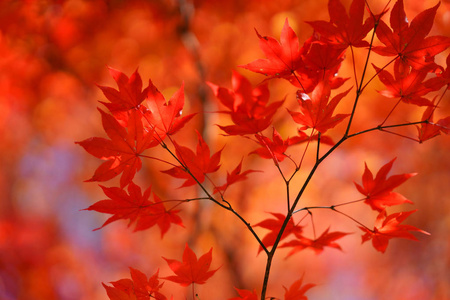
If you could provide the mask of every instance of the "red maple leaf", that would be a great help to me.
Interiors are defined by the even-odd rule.
[[[423,81],[430,71],[430,67],[425,67],[419,70],[413,69],[406,73],[401,74],[395,69],[395,79],[387,70],[382,70],[373,65],[377,72],[380,80],[386,86],[387,90],[379,91],[380,94],[389,98],[398,98],[402,101],[420,106],[427,106],[431,105],[431,101],[423,97],[425,95],[432,91],[436,90],[441,87],[435,86],[429,84],[430,79],[424,82]]]
[[[301,278],[293,283],[287,290],[287,288],[283,286],[285,290],[284,300],[306,300],[308,299],[304,294],[310,289],[316,285],[314,284],[308,284],[302,285],[303,283],[303,278]]]
[[[252,291],[241,289],[239,289],[235,288],[239,295],[239,297],[236,297],[228,299],[229,300],[258,300],[258,297],[255,289]]]
[[[337,76],[339,70],[342,62],[344,59],[345,49],[320,39],[317,34],[313,34],[303,45],[304,50],[302,55],[303,59],[303,64],[290,76],[286,78],[291,84],[301,89],[305,93],[311,93],[317,85],[322,81],[327,82],[331,89],[339,88],[349,78],[342,78]]]
[[[305,132],[299,131],[299,135],[283,140],[280,134],[273,128],[272,140],[265,136],[261,134],[254,135],[257,138],[258,144],[262,146],[249,154],[256,154],[263,158],[268,159],[273,159],[276,165],[278,165],[278,162],[282,162],[287,156],[285,152],[289,146],[297,144],[303,142],[307,141],[309,137]]]
[[[183,127],[195,114],[190,114],[186,116],[182,117],[182,112],[184,105],[184,83],[180,88],[167,102],[164,97],[160,92],[153,84],[151,80],[149,82],[148,93],[146,102],[148,110],[145,113],[145,117],[152,128],[154,128],[160,139],[162,141],[166,135],[173,135]]]
[[[165,300],[167,299],[164,295],[159,292],[160,289],[163,285],[163,283],[160,284],[158,278],[159,270],[147,280],[147,276],[145,274],[138,270],[130,267],[131,279],[123,279],[110,283],[114,286],[108,286],[103,283],[103,286],[107,292],[108,297],[112,300],[148,300],[152,299],[161,300]]]
[[[220,158],[222,150],[220,150],[211,156],[210,155],[210,149],[203,139],[199,132],[197,132],[198,138],[198,145],[195,153],[190,149],[180,145],[174,141],[177,157],[182,164],[182,166],[177,166],[162,172],[177,178],[186,179],[184,183],[179,187],[185,187],[197,184],[197,180],[201,184],[205,179],[205,174],[216,172],[220,166]]]
[[[182,220],[177,214],[180,210],[166,210],[160,199],[154,193],[153,195],[155,202],[150,201],[151,186],[142,194],[141,188],[131,181],[128,187],[128,194],[125,190],[115,187],[109,187],[100,186],[105,194],[109,199],[99,201],[84,210],[96,211],[102,213],[114,215],[107,219],[103,225],[95,230],[100,229],[113,222],[122,219],[129,220],[129,225],[136,224],[134,231],[145,230],[157,224],[160,228],[162,238],[169,228],[171,223],[183,226]]]
[[[316,73],[316,78],[319,79],[319,77],[323,81],[332,81],[336,79],[335,75],[339,69],[341,64],[344,59],[344,55],[345,53],[344,49],[340,48],[335,45],[317,39],[312,42],[309,50],[304,59],[309,69]],[[340,80],[339,84],[334,84],[333,88],[339,87],[346,79],[344,80]]]
[[[429,235],[429,233],[410,225],[404,225],[400,224],[409,216],[417,210],[406,212],[395,213],[387,216],[385,209],[379,213],[376,219],[374,229],[370,230],[365,227],[360,226],[360,229],[366,233],[362,237],[362,243],[371,240],[373,245],[375,249],[383,253],[384,253],[388,245],[389,240],[393,238],[401,238],[413,240],[417,240],[417,238],[408,231],[417,231]]]
[[[280,213],[269,213],[276,219],[272,219],[268,218],[254,225],[254,227],[262,227],[271,231],[267,234],[262,240],[262,241],[266,248],[274,245],[276,239],[286,218],[286,216]],[[287,237],[291,234],[301,234],[303,227],[299,225],[294,224],[292,217],[288,222],[286,227],[280,240],[281,241]],[[262,247],[259,247],[258,253],[262,251]]]
[[[349,46],[360,47],[368,47],[369,43],[363,40],[367,34],[373,27],[373,18],[368,18],[363,24],[363,20],[365,4],[365,0],[353,0],[350,9],[348,16],[345,8],[339,0],[330,0],[328,3],[328,9],[330,17],[330,22],[322,21],[318,21],[306,22],[313,27],[315,31],[332,43],[341,46],[345,48]]]
[[[282,105],[284,101],[275,102],[268,105],[269,97],[269,91],[266,84],[260,85],[253,89],[251,84],[245,77],[234,71],[232,77],[232,89],[220,87],[208,82],[218,100],[230,110],[224,112],[231,115],[232,122],[236,125],[224,126],[218,126],[229,135],[239,135],[254,134],[262,131],[268,127],[271,123],[272,119],[278,108]]]
[[[432,138],[441,134],[441,133],[448,134],[450,130],[450,116],[442,119],[435,123],[433,121],[433,116],[436,108],[433,104],[433,106],[428,106],[422,116],[422,121],[429,121],[426,123],[422,123],[420,127],[416,125],[418,132],[418,136],[419,142],[422,142]]]
[[[337,95],[330,101],[329,100],[331,92],[330,86],[325,82],[320,82],[315,88],[312,94],[311,98],[306,94],[299,91],[297,93],[298,102],[300,106],[300,112],[295,112],[289,111],[289,112],[296,123],[303,125],[307,128],[312,128],[317,130],[322,133],[325,133],[328,129],[333,128],[345,118],[351,114],[338,114],[333,116],[334,110],[341,100],[341,99],[347,95],[350,89]]]
[[[392,31],[384,21],[380,20],[379,24],[376,30],[377,38],[386,46],[381,46],[373,47],[372,50],[381,55],[386,56],[399,56],[396,62],[397,68],[401,74],[408,70],[410,66],[415,69],[420,69],[434,61],[434,56],[448,48],[450,45],[450,38],[442,36],[435,36],[427,37],[432,27],[436,13],[440,3],[433,7],[422,12],[414,18],[410,24],[404,11],[403,0],[398,0],[392,9],[390,16],[390,23]]]
[[[148,87],[142,90],[142,80],[137,70],[129,78],[123,73],[115,69],[109,67],[109,72],[116,82],[118,86],[119,90],[109,87],[97,85],[101,90],[110,103],[102,102],[118,120],[126,119],[127,115],[123,113],[133,108],[134,109],[139,108],[141,104],[147,96]]]
[[[215,187],[214,192],[215,193],[220,192],[224,193],[227,188],[232,184],[237,183],[235,182],[246,180],[249,173],[255,172],[259,172],[261,171],[253,170],[246,170],[242,173],[242,159],[241,161],[238,165],[231,173],[227,172],[227,176],[226,183],[221,186]]]
[[[299,68],[302,63],[302,54],[303,50],[299,46],[299,42],[297,36],[290,26],[286,18],[280,37],[280,42],[271,37],[262,36],[255,30],[257,35],[260,40],[260,48],[268,59],[258,59],[246,65],[238,66],[267,76],[281,78],[290,76],[295,70]]]
[[[435,73],[437,76],[428,80],[424,83],[427,87],[433,90],[438,90],[442,87],[446,85],[447,87],[445,88],[450,89],[450,54],[449,54],[446,59],[446,67],[445,69],[439,65],[436,70]]]
[[[188,286],[195,283],[199,284],[203,284],[219,269],[213,270],[209,270],[211,266],[212,256],[212,247],[210,251],[201,256],[198,260],[196,255],[190,247],[186,244],[183,254],[182,258],[182,262],[176,260],[164,258],[173,272],[177,275],[173,276],[163,277],[165,279],[178,283],[182,286]]]
[[[365,163],[365,170],[362,177],[362,186],[354,182],[356,187],[360,193],[366,196],[365,203],[371,206],[372,209],[379,211],[383,211],[386,207],[406,203],[412,203],[412,202],[399,193],[393,192],[393,189],[397,187],[416,174],[416,173],[403,174],[393,175],[387,178],[387,175],[391,169],[395,159],[395,158],[380,168],[380,169],[374,179],[372,173]]]
[[[339,244],[335,243],[334,241],[343,237],[351,233],[338,232],[338,231],[329,233],[329,228],[323,232],[317,239],[310,239],[305,237],[300,234],[296,234],[297,239],[288,242],[281,245],[280,247],[293,247],[293,249],[288,253],[287,258],[295,253],[303,250],[307,248],[313,249],[316,254],[320,254],[324,249],[324,247],[330,247],[342,250]]]
[[[82,146],[87,152],[96,157],[107,161],[98,167],[94,174],[88,181],[106,181],[111,179],[121,173],[120,186],[125,187],[133,179],[135,175],[141,168],[142,164],[140,156],[144,150],[159,144],[154,138],[153,131],[143,127],[142,120],[140,112],[135,110],[129,111],[129,115],[126,128],[122,127],[120,123],[112,116],[99,109],[102,116],[102,125],[110,139],[95,137],[76,143]]]

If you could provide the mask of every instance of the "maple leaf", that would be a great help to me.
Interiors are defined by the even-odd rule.
[[[345,10],[345,8],[339,0],[330,0],[328,3],[328,9],[330,17],[330,22],[322,21],[305,22],[312,26],[315,31],[332,43],[341,46],[345,48],[349,46],[360,47],[368,47],[369,43],[363,40],[367,34],[373,27],[373,19],[368,17],[363,24],[363,20],[365,4],[365,0],[353,0],[350,7],[349,16]]]
[[[144,150],[158,145],[154,138],[153,131],[143,127],[141,116],[139,111],[130,111],[127,123],[127,128],[122,127],[114,117],[98,109],[102,116],[102,124],[110,140],[104,138],[96,137],[91,138],[75,143],[82,146],[87,152],[96,157],[107,161],[98,167],[94,174],[88,181],[106,181],[111,179],[121,173],[120,186],[125,187],[133,179],[135,175],[142,167],[140,156]]]
[[[416,125],[418,132],[418,136],[419,142],[423,142],[441,134],[441,133],[448,134],[450,130],[450,116],[442,119],[435,123],[433,121],[433,117],[436,107],[433,105],[427,107],[422,116],[421,121],[427,121],[427,123],[422,123],[420,127]]]
[[[231,115],[232,122],[236,125],[222,126],[218,126],[229,135],[239,135],[254,134],[262,131],[270,125],[273,117],[279,107],[283,104],[284,100],[272,103],[268,105],[269,97],[270,93],[266,84],[259,85],[254,90],[251,84],[245,77],[234,71],[232,77],[232,89],[225,88],[209,83],[208,84],[212,89],[215,95],[222,104],[230,110],[223,112]]]
[[[331,89],[338,89],[348,78],[342,78],[337,76],[339,70],[344,59],[345,49],[342,48],[325,41],[317,36],[317,34],[313,34],[303,45],[304,50],[302,55],[304,63],[290,76],[286,78],[291,84],[301,89],[305,93],[311,93],[317,85],[322,81],[327,82]]]
[[[163,300],[167,299],[164,295],[159,292],[159,290],[163,285],[163,283],[160,284],[158,278],[159,270],[147,280],[147,276],[145,274],[138,270],[130,267],[130,271],[132,279],[122,279],[111,283],[113,287],[103,284],[103,285],[107,292],[108,296],[111,300],[151,300],[149,299]]]
[[[256,154],[263,158],[268,159],[272,158],[276,165],[284,160],[287,156],[285,152],[289,146],[304,142],[308,140],[308,135],[300,130],[299,135],[283,140],[280,134],[273,128],[272,140],[265,136],[261,134],[259,135],[255,135],[256,138],[261,147],[250,153],[251,154]]]
[[[450,38],[442,36],[437,36],[427,37],[433,24],[436,13],[440,3],[429,9],[422,12],[414,18],[410,24],[404,11],[403,0],[398,0],[393,7],[390,16],[390,23],[392,31],[384,21],[380,20],[376,32],[377,38],[386,46],[380,46],[372,47],[373,51],[384,56],[398,56],[397,67],[401,73],[409,69],[410,66],[415,69],[420,69],[434,61],[434,56],[448,48],[450,45]]]
[[[397,187],[416,174],[416,173],[403,174],[393,175],[387,178],[387,175],[391,169],[395,159],[395,158],[380,168],[375,178],[373,178],[373,175],[365,163],[365,170],[362,176],[362,186],[354,182],[357,189],[360,193],[366,196],[365,203],[371,206],[372,210],[383,211],[386,207],[406,203],[412,203],[412,202],[399,193],[393,192],[393,189]]]
[[[312,128],[317,130],[322,133],[325,133],[328,129],[333,128],[345,118],[351,114],[338,114],[333,116],[334,110],[341,100],[341,99],[347,95],[350,89],[337,95],[330,101],[329,100],[331,92],[330,86],[325,82],[321,82],[314,88],[311,99],[307,94],[297,91],[297,97],[301,112],[293,112],[288,110],[295,122],[299,124],[303,125],[307,128]]]
[[[450,89],[450,54],[449,54],[446,59],[446,66],[445,70],[442,66],[438,66],[436,72],[434,73],[438,76],[431,78],[425,82],[424,81],[424,85],[432,90],[438,90],[442,87],[446,85],[447,87],[445,88]]]
[[[185,99],[184,98],[184,83],[180,88],[167,102],[164,97],[150,79],[149,84],[146,102],[148,109],[145,113],[146,119],[152,128],[154,128],[160,139],[162,141],[166,135],[173,135],[183,127],[188,121],[192,119],[195,114],[191,114],[181,117]]]
[[[261,227],[270,230],[271,232],[267,234],[262,240],[262,241],[266,248],[274,245],[276,239],[286,218],[286,216],[280,213],[269,213],[276,219],[272,219],[268,218],[254,225],[254,227]],[[299,225],[295,225],[292,217],[288,222],[286,227],[280,240],[281,241],[287,237],[291,234],[301,234],[303,227]],[[258,253],[262,251],[262,247],[259,247]]]
[[[141,104],[147,96],[148,87],[142,90],[142,80],[140,75],[137,70],[129,78],[123,73],[115,69],[108,67],[110,74],[117,83],[119,90],[109,87],[97,85],[101,90],[110,103],[100,102],[105,105],[114,116],[120,120],[126,119],[126,115],[125,112],[131,109],[139,108]]]
[[[185,187],[197,184],[197,180],[201,184],[205,179],[205,174],[216,172],[220,166],[220,158],[223,148],[210,157],[210,149],[203,139],[199,132],[197,130],[198,140],[198,145],[195,153],[190,149],[180,145],[174,141],[177,157],[184,166],[177,166],[167,170],[160,171],[174,177],[187,180],[179,187]]]
[[[300,234],[296,234],[298,239],[287,242],[279,247],[293,247],[293,249],[289,252],[287,256],[291,256],[295,253],[308,248],[312,249],[316,254],[320,254],[324,249],[324,247],[330,247],[342,250],[339,244],[335,243],[334,241],[343,237],[351,233],[338,232],[338,231],[329,233],[329,228],[323,232],[317,239],[311,239],[304,237]]]
[[[314,284],[308,284],[302,285],[303,283],[303,278],[301,278],[293,283],[287,290],[287,288],[283,286],[285,290],[284,300],[306,300],[308,299],[304,294],[310,289],[316,285]]]
[[[299,68],[302,63],[302,54],[303,50],[299,46],[298,37],[289,25],[287,17],[286,19],[280,36],[280,42],[271,37],[262,36],[255,30],[257,35],[260,40],[260,48],[268,59],[258,59],[248,64],[239,66],[248,70],[268,76],[281,78],[289,76],[297,69]]]
[[[228,299],[229,300],[258,300],[258,297],[255,289],[252,291],[241,289],[239,289],[235,288],[239,295],[239,297],[236,297]]]
[[[199,284],[203,284],[219,269],[213,270],[209,270],[212,259],[212,247],[208,252],[201,256],[198,260],[196,255],[190,247],[186,244],[183,254],[182,258],[182,262],[176,260],[164,258],[173,272],[177,275],[173,276],[163,277],[165,279],[178,283],[182,286],[188,286],[195,283]]]
[[[345,50],[334,45],[320,40],[316,40],[311,43],[310,48],[304,59],[309,68],[310,69],[315,71],[317,75],[320,75],[323,80],[321,81],[329,81],[324,78],[330,78],[336,74],[341,64],[344,59]]]
[[[114,215],[107,219],[103,225],[95,230],[98,230],[115,221],[123,219],[129,221],[128,227],[136,223],[134,231],[145,230],[157,224],[160,228],[162,238],[172,223],[182,226],[184,225],[177,214],[180,210],[166,210],[160,199],[154,193],[153,195],[155,202],[150,201],[151,186],[142,194],[141,188],[132,182],[128,186],[128,193],[122,189],[115,187],[109,187],[100,186],[105,194],[109,199],[99,201],[84,210],[95,211]]]
[[[395,238],[401,238],[413,240],[417,240],[417,238],[408,231],[417,231],[429,235],[429,233],[410,225],[404,225],[400,224],[408,217],[417,210],[406,212],[395,213],[387,216],[385,209],[379,213],[375,222],[374,229],[370,230],[365,227],[360,226],[360,229],[366,233],[362,237],[362,243],[371,240],[374,247],[377,251],[384,253],[388,245],[390,239]]]
[[[246,180],[249,173],[255,172],[259,172],[261,171],[253,170],[247,170],[241,173],[242,169],[242,159],[241,161],[231,173],[227,172],[227,176],[226,183],[221,186],[215,187],[214,192],[214,193],[221,192],[223,193],[230,185],[236,183],[236,182]]]
[[[401,74],[396,70],[394,74],[395,78],[386,70],[382,70],[373,65],[377,72],[380,80],[386,86],[387,90],[379,91],[380,94],[389,98],[400,98],[401,101],[420,106],[427,106],[431,105],[431,101],[423,97],[430,92],[438,89],[438,86],[433,86],[428,83],[428,81],[423,82],[431,67],[425,67],[419,70],[412,69],[406,74]]]

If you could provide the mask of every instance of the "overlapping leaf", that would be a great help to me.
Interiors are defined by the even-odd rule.
[[[154,226],[158,225],[161,231],[162,238],[173,223],[183,227],[182,219],[177,214],[180,210],[167,210],[159,198],[153,193],[154,202],[150,200],[151,190],[151,186],[142,194],[141,188],[132,182],[128,185],[128,194],[125,190],[115,187],[107,187],[101,186],[105,194],[109,199],[99,201],[87,208],[86,210],[96,211],[101,213],[112,214],[101,227],[96,229],[97,230],[115,221],[123,219],[129,221],[128,227],[136,223],[134,231],[144,230]]]
[[[140,75],[137,70],[129,78],[123,73],[115,69],[109,67],[110,74],[117,83],[119,90],[109,87],[97,85],[101,90],[110,103],[102,102],[119,121],[120,122],[127,120],[127,116],[126,111],[139,108],[141,104],[147,96],[148,87],[142,90],[142,80]]]
[[[239,289],[235,288],[239,295],[239,297],[236,297],[228,299],[229,300],[258,300],[258,297],[255,289],[252,291],[241,289]]]
[[[434,56],[448,48],[450,45],[450,38],[442,36],[435,36],[427,37],[432,27],[436,13],[440,3],[437,4],[433,7],[422,12],[414,18],[410,24],[409,23],[404,10],[403,0],[398,0],[392,9],[390,17],[390,23],[392,31],[382,19],[380,21],[376,31],[377,37],[385,46],[379,46],[371,48],[377,53],[386,56],[399,56],[395,67],[402,73],[408,71],[410,66],[415,69],[420,69],[434,61]]]
[[[372,239],[372,243],[375,249],[383,253],[385,252],[388,245],[390,239],[395,238],[401,238],[413,240],[418,240],[415,236],[410,233],[410,231],[416,231],[425,234],[429,235],[429,233],[425,231],[419,229],[413,226],[400,224],[408,217],[417,210],[406,212],[395,213],[390,215],[387,215],[386,211],[384,210],[379,213],[375,222],[374,229],[370,230],[364,227],[360,226],[360,229],[365,233],[362,237],[362,243]]]
[[[180,88],[167,102],[164,97],[156,87],[151,80],[149,82],[148,93],[146,102],[148,110],[146,112],[145,116],[151,127],[154,128],[160,140],[163,140],[166,135],[173,135],[183,127],[188,121],[192,119],[195,114],[190,114],[186,116],[182,117],[182,112],[184,105],[184,83]]]
[[[289,111],[295,122],[304,126],[307,128],[312,128],[317,130],[322,133],[324,133],[329,129],[333,128],[350,114],[338,114],[333,116],[334,110],[341,100],[341,99],[347,95],[350,90],[339,94],[329,101],[331,90],[329,85],[325,82],[320,82],[313,91],[311,99],[307,94],[298,91],[297,94],[298,101],[300,108],[300,112]]]
[[[354,183],[360,193],[366,196],[365,203],[371,206],[372,209],[379,211],[383,211],[386,207],[406,203],[412,203],[412,202],[399,193],[393,192],[395,188],[402,184],[408,179],[416,175],[416,173],[400,174],[387,177],[388,174],[391,169],[395,159],[393,159],[382,167],[380,169],[377,173],[376,177],[374,179],[372,173],[365,163],[365,170],[362,177],[362,185]]]
[[[271,231],[263,237],[262,241],[266,248],[273,246],[275,241],[286,218],[286,216],[280,213],[270,213],[275,218],[269,218],[262,221],[254,225],[254,227],[262,227]],[[303,231],[303,227],[299,225],[294,223],[292,217],[288,222],[286,227],[280,240],[281,241],[287,237],[291,234],[299,234]],[[260,247],[258,253],[262,251],[262,247]]]
[[[318,21],[306,22],[313,27],[315,31],[332,43],[345,48],[349,46],[360,47],[368,47],[369,43],[363,40],[367,34],[373,27],[373,18],[368,18],[363,23],[365,3],[365,0],[353,0],[350,9],[349,14],[347,14],[343,5],[339,0],[330,0],[328,3],[328,9],[330,17],[330,22],[322,21]]]
[[[159,274],[159,270],[147,280],[147,276],[139,270],[130,267],[131,279],[123,279],[110,283],[114,286],[109,286],[102,284],[105,289],[110,300],[148,300],[152,299],[159,300],[166,300],[167,298],[159,291],[163,284],[162,282],[160,285],[158,278]]]
[[[82,146],[87,152],[96,157],[107,161],[98,167],[94,174],[88,181],[107,181],[122,173],[120,180],[120,186],[124,187],[131,182],[135,175],[141,168],[142,164],[140,156],[146,149],[156,146],[158,143],[154,138],[154,131],[143,127],[140,111],[130,110],[126,128],[122,127],[120,123],[112,116],[99,109],[102,116],[102,121],[103,127],[110,139],[95,137],[76,143]]]
[[[424,82],[425,78],[430,70],[430,67],[425,67],[419,70],[413,69],[406,73],[401,74],[396,70],[394,74],[395,78],[388,71],[379,69],[378,67],[374,66],[382,83],[386,86],[387,89],[379,92],[382,95],[389,98],[398,98],[403,102],[421,106],[427,106],[431,105],[431,101],[424,97],[422,97],[432,91],[437,90],[440,86],[430,84],[430,79]]]
[[[258,143],[261,147],[250,153],[251,154],[256,154],[263,158],[269,159],[272,158],[276,165],[284,160],[287,156],[285,153],[289,146],[297,144],[303,142],[307,141],[309,138],[307,134],[299,130],[299,135],[294,137],[283,140],[280,134],[279,134],[274,127],[272,136],[272,140],[264,135],[254,135],[257,139]]]
[[[253,170],[246,170],[242,172],[242,159],[241,161],[231,173],[227,172],[227,176],[226,183],[222,185],[217,187],[214,189],[214,193],[221,192],[223,193],[230,185],[236,183],[236,182],[246,180],[249,173],[255,172],[259,172],[261,171]]]
[[[270,126],[273,117],[279,107],[283,104],[284,100],[268,104],[269,98],[269,91],[267,85],[263,84],[253,89],[251,83],[243,76],[236,72],[232,73],[232,89],[220,87],[208,82],[218,100],[229,110],[224,112],[230,115],[234,125],[224,126],[219,126],[227,135],[239,135],[254,134],[262,131]]]
[[[423,142],[441,134],[442,133],[449,134],[450,130],[450,116],[442,119],[435,123],[433,122],[433,118],[435,107],[434,105],[432,106],[428,106],[422,116],[422,121],[427,121],[427,123],[423,123],[419,126],[416,126],[418,131],[418,136],[419,142]]]
[[[308,299],[305,295],[306,292],[310,289],[316,285],[314,284],[307,284],[303,285],[303,278],[301,278],[293,283],[287,290],[287,288],[283,286],[285,290],[284,300],[308,300]]]
[[[176,275],[169,276],[163,278],[175,282],[183,286],[188,286],[195,283],[198,284],[203,284],[219,269],[210,270],[212,258],[212,248],[206,253],[197,259],[196,255],[190,247],[186,244],[183,254],[182,258],[182,262],[172,259],[168,259],[163,257],[166,261],[171,269]]]
[[[222,149],[210,156],[210,149],[201,136],[197,131],[198,139],[198,145],[195,153],[190,149],[180,145],[174,141],[174,143],[176,150],[176,156],[182,164],[182,166],[177,166],[162,172],[172,176],[176,178],[185,179],[185,181],[180,187],[185,187],[197,184],[197,180],[201,184],[205,179],[205,174],[216,172],[220,166],[220,158]]]
[[[292,249],[287,256],[290,256],[297,252],[301,251],[307,248],[311,249],[317,254],[321,253],[324,249],[324,247],[329,247],[338,249],[342,250],[339,244],[336,243],[335,240],[339,239],[349,234],[350,233],[338,232],[340,231],[330,232],[327,228],[318,238],[314,239],[310,239],[305,237],[300,234],[296,234],[297,239],[284,243],[279,247],[292,247]]]
[[[299,42],[297,36],[290,26],[286,18],[282,31],[281,30],[280,42],[271,37],[262,36],[256,31],[257,35],[260,40],[260,48],[268,59],[258,59],[246,65],[242,65],[241,67],[257,73],[265,74],[266,76],[282,78],[289,76],[297,69],[301,66],[303,49],[299,47]]]

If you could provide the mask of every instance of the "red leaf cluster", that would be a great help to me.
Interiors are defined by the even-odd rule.
[[[132,182],[128,186],[128,193],[121,188],[113,187],[108,188],[103,186],[100,186],[105,194],[109,199],[99,201],[85,209],[114,215],[108,218],[102,226],[96,230],[100,229],[109,224],[120,219],[129,220],[129,226],[135,223],[135,231],[145,230],[156,225],[160,228],[162,238],[167,231],[172,223],[183,227],[182,219],[177,214],[180,210],[172,209],[167,210],[159,197],[153,193],[154,202],[150,200],[151,186],[142,194],[141,188]]]

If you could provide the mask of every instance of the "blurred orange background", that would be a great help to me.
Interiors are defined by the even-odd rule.
[[[117,87],[108,72],[107,65],[131,75],[137,67],[146,85],[149,77],[168,99],[185,81],[186,113],[196,112],[203,107],[208,113],[199,116],[176,137],[180,144],[194,146],[195,128],[203,129],[210,147],[216,151],[226,145],[219,174],[212,177],[219,182],[244,158],[244,167],[266,172],[249,174],[249,180],[230,187],[226,195],[235,208],[253,225],[268,217],[268,212],[285,212],[284,184],[271,161],[247,155],[255,146],[240,137],[223,137],[215,124],[229,122],[226,118],[211,112],[220,108],[204,81],[230,87],[231,70],[237,70],[257,85],[264,77],[236,67],[262,57],[254,27],[262,34],[278,38],[286,17],[302,43],[311,35],[312,29],[304,21],[329,20],[326,0],[272,1],[163,0],[159,1],[44,0],[0,1],[0,192],[0,300],[108,299],[102,284],[130,277],[128,267],[136,268],[150,276],[160,267],[160,276],[173,275],[161,256],[180,260],[186,241],[199,256],[213,247],[213,268],[222,267],[205,285],[196,287],[201,299],[225,299],[238,296],[232,287],[253,290],[261,287],[265,263],[264,253],[256,256],[258,245],[235,217],[212,205],[194,202],[182,206],[182,218],[187,228],[172,227],[162,241],[157,229],[134,233],[121,221],[94,232],[106,219],[105,215],[80,210],[105,197],[96,183],[83,183],[101,162],[73,143],[94,136],[104,136],[97,107],[105,98],[95,84]],[[315,229],[320,233],[330,226],[334,230],[354,233],[338,241],[344,250],[326,249],[320,256],[307,249],[285,260],[286,250],[280,249],[272,270],[268,295],[281,298],[286,287],[304,275],[304,282],[318,284],[306,294],[311,299],[399,299],[403,300],[450,299],[450,165],[448,136],[441,136],[421,144],[385,133],[373,132],[350,140],[325,161],[308,187],[302,205],[330,205],[360,198],[352,181],[360,182],[366,161],[373,172],[393,158],[397,157],[391,174],[419,172],[397,190],[414,202],[389,211],[420,209],[406,221],[432,235],[416,235],[420,241],[392,240],[385,255],[375,251],[369,243],[361,245],[360,230],[349,220],[327,210],[314,212]],[[395,102],[375,93],[385,88],[375,79],[360,103],[354,131],[378,125]],[[179,199],[195,190],[176,189],[182,183],[158,172],[168,166],[145,162],[145,167],[135,179],[144,189],[150,185],[164,199]],[[272,102],[286,97],[289,109],[296,110],[294,90],[286,81],[274,80],[270,84]],[[443,1],[440,6],[431,35],[448,35],[450,31],[450,1]],[[273,122],[284,138],[295,134],[296,125],[282,108]],[[362,205],[346,206],[345,211],[371,227],[376,214]],[[423,110],[403,104],[392,121],[405,122],[420,119]],[[404,0],[408,20],[437,2]],[[183,300],[185,289],[167,281],[162,292]],[[434,120],[450,115],[449,94],[447,93]],[[291,186],[296,191],[307,173],[301,172]],[[351,109],[350,97],[338,107],[340,113]],[[350,77],[351,65],[345,62],[340,76]],[[357,66],[363,64],[366,51],[358,49]],[[386,4],[370,1],[374,11],[379,11]],[[435,58],[444,67],[448,51]],[[343,128],[339,126],[330,133],[337,140]],[[387,59],[375,58],[373,62],[380,67]],[[289,153],[295,156],[304,149],[300,146]],[[304,163],[305,171],[312,166],[312,160]],[[344,86],[345,90],[354,83],[352,78]],[[415,136],[415,127],[404,133]],[[260,228],[256,231],[263,236],[267,232]],[[348,9],[351,1],[342,1]],[[282,166],[289,170],[289,162]]]

